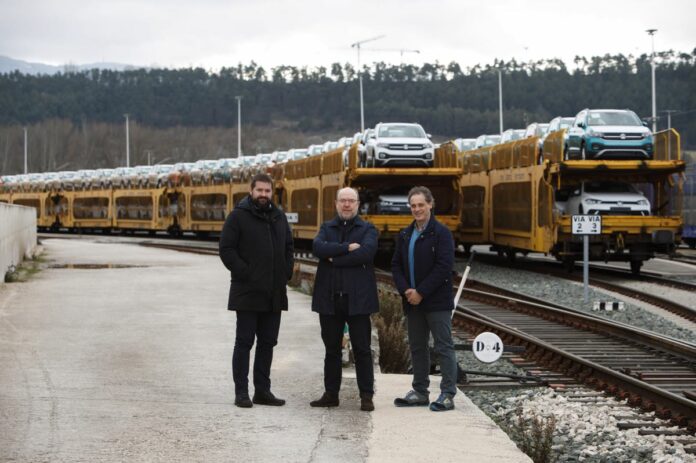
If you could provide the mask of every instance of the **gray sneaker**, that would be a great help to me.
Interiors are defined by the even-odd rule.
[[[449,394],[441,393],[436,401],[435,401],[430,404],[430,410],[438,412],[439,411],[446,411],[454,409],[454,405],[453,398]]]
[[[396,398],[394,401],[394,405],[398,407],[423,406],[427,406],[429,403],[429,399],[428,395],[422,394],[414,390],[410,390],[403,398]]]

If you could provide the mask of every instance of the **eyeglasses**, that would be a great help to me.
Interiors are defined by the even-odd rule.
[[[347,204],[354,204],[358,202],[356,199],[338,199],[337,201],[338,203]]]

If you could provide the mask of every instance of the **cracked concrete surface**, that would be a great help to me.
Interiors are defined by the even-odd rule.
[[[439,415],[426,409],[408,410],[393,408],[392,399],[410,389],[409,375],[376,375],[375,413],[359,411],[359,396],[353,372],[344,370],[340,408],[316,409],[307,405],[323,393],[323,348],[317,315],[311,312],[309,296],[289,290],[291,311],[284,312],[272,370],[273,392],[288,401],[285,407],[235,408],[230,368],[236,316],[226,310],[229,274],[217,258],[117,243],[103,237],[91,239],[46,239],[43,244],[52,264],[112,264],[112,268],[53,268],[44,270],[28,282],[0,285],[0,461],[102,462],[121,461],[176,462],[300,462],[505,461],[528,461],[496,426],[464,397],[457,395],[457,411]]]

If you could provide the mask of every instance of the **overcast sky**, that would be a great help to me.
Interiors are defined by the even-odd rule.
[[[645,29],[656,28],[655,47],[657,51],[672,49],[690,53],[696,46],[696,5],[688,0],[645,1],[641,0],[524,1],[506,0],[371,0],[343,1],[283,0],[122,0],[0,0],[0,54],[21,60],[58,65],[114,62],[143,66],[177,67],[200,66],[212,70],[253,60],[266,68],[282,64],[301,66],[327,66],[333,62],[356,62],[356,54],[350,43],[382,35],[386,37],[363,45],[362,64],[378,61],[414,63],[458,61],[463,67],[491,63],[497,58],[527,60],[558,57],[570,63],[575,55],[588,56],[620,53],[637,55],[649,52],[652,45]],[[400,49],[421,51],[402,53]],[[395,51],[374,51],[370,48]]]

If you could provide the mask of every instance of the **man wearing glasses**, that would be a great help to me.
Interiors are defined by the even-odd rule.
[[[335,407],[339,405],[339,393],[342,375],[342,342],[344,326],[347,322],[355,360],[357,381],[361,400],[361,411],[373,411],[374,375],[371,348],[371,314],[379,311],[379,306],[373,260],[376,253],[378,232],[375,227],[358,216],[359,202],[357,191],[351,187],[338,190],[336,202],[337,217],[323,224],[313,242],[313,253],[320,261],[316,274],[312,303],[312,310],[319,313],[322,339],[325,345],[324,376],[325,391],[320,399],[310,402],[311,407]]]

